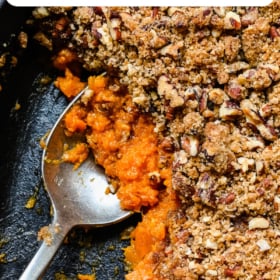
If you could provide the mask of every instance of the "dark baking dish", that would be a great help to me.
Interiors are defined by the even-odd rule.
[[[37,239],[37,232],[41,227],[49,224],[51,220],[49,200],[42,183],[40,169],[40,165],[42,149],[39,144],[40,139],[52,126],[68,102],[54,86],[52,82],[57,74],[48,62],[50,54],[32,41],[31,35],[26,49],[20,48],[17,42],[17,36],[21,30],[25,30],[25,22],[31,12],[31,8],[14,8],[4,1],[0,1],[0,58],[4,53],[7,60],[11,60],[13,56],[17,58],[16,66],[7,66],[0,68],[0,83],[2,87],[0,94],[1,141],[0,152],[0,279],[17,279],[33,256],[39,246]],[[43,279],[77,279],[77,274],[90,274],[95,273],[97,279],[124,279],[125,266],[123,262],[122,248],[128,245],[128,240],[121,240],[121,233],[135,223],[137,218],[133,217],[129,220],[110,228],[86,230],[81,228],[72,230],[67,239],[67,243],[61,247]],[[36,202],[34,206],[29,209],[25,205],[31,196]],[[16,110],[15,104],[20,104],[20,109]]]

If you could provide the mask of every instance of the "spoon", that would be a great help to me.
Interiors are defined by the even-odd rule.
[[[85,88],[71,102],[60,116],[48,136],[42,158],[42,175],[44,184],[52,203],[54,213],[52,222],[48,227],[48,233],[51,238],[50,243],[45,239],[21,276],[19,280],[27,280],[38,279],[44,273],[59,247],[70,230],[76,226],[87,226],[100,227],[112,225],[125,219],[132,215],[132,212],[121,209],[119,200],[116,194],[106,192],[108,185],[103,169],[95,163],[93,156],[90,155],[75,171],[72,164],[63,162],[55,165],[54,161],[61,159],[66,143],[70,146],[81,141],[81,136],[67,137],[64,132],[63,120],[68,111],[79,101],[86,90]]]

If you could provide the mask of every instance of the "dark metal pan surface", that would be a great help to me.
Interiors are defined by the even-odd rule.
[[[0,153],[0,279],[18,279],[20,275],[38,248],[37,233],[40,228],[49,224],[51,220],[49,200],[42,183],[40,169],[40,165],[42,150],[39,143],[44,134],[50,129],[67,104],[67,100],[62,95],[52,84],[57,74],[49,64],[50,58],[47,52],[31,41],[26,50],[18,50],[16,35],[19,30],[24,27],[24,22],[30,13],[30,9],[10,7],[6,2],[0,1],[0,58],[3,53],[15,54],[18,60],[17,65],[12,69],[0,68],[2,90],[0,92],[0,132],[1,136]],[[134,217],[118,225],[107,228],[86,230],[81,228],[74,229],[68,236],[67,241],[60,249],[43,279],[76,279],[77,274],[95,274],[97,279],[124,279],[123,247],[128,245],[129,240],[121,240],[121,235],[129,226],[134,225],[139,217]],[[31,199],[35,202],[34,206],[26,204]]]

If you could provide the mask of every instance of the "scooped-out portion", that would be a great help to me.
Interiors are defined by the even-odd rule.
[[[119,83],[104,76],[90,76],[88,80],[88,87],[85,92],[80,103],[76,104],[65,117],[64,122],[66,135],[71,136],[76,133],[86,135],[86,142],[77,144],[73,147],[65,150],[62,160],[74,164],[74,168],[78,168],[91,150],[97,163],[103,167],[110,183],[113,188],[108,188],[108,192],[117,192],[123,209],[130,210],[137,212],[143,211],[147,212],[142,221],[133,232],[132,245],[125,249],[125,255],[128,263],[135,266],[139,263],[139,271],[145,275],[152,275],[153,266],[148,257],[145,262],[140,262],[146,255],[154,251],[160,250],[160,243],[166,238],[166,226],[165,222],[169,211],[177,207],[178,202],[171,186],[171,171],[172,155],[166,148],[154,131],[154,125],[152,119],[149,115],[141,113],[132,102],[131,97],[128,93],[126,88],[122,87]],[[60,86],[73,83],[73,77],[67,69],[65,77],[59,77],[55,84],[68,96],[67,86]],[[70,89],[73,97],[73,88],[71,84]],[[82,83],[75,78],[74,82]]]

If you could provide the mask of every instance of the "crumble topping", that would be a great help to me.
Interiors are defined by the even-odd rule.
[[[154,279],[278,279],[280,275],[279,257],[280,253],[279,221],[280,205],[279,173],[280,155],[279,148],[280,106],[280,2],[277,0],[267,7],[202,7],[198,8],[180,7],[112,7],[44,8],[42,14],[39,8],[34,10],[35,22],[39,23],[40,29],[34,37],[49,49],[57,52],[62,48],[71,50],[89,72],[107,72],[109,76],[118,78],[121,84],[127,87],[134,103],[143,111],[152,115],[156,126],[155,131],[163,137],[161,144],[166,150],[174,152],[172,172],[172,186],[179,198],[182,207],[169,213],[166,223],[166,237],[159,250],[150,253],[147,258],[152,259]],[[137,272],[133,271],[126,279],[142,279]]]

